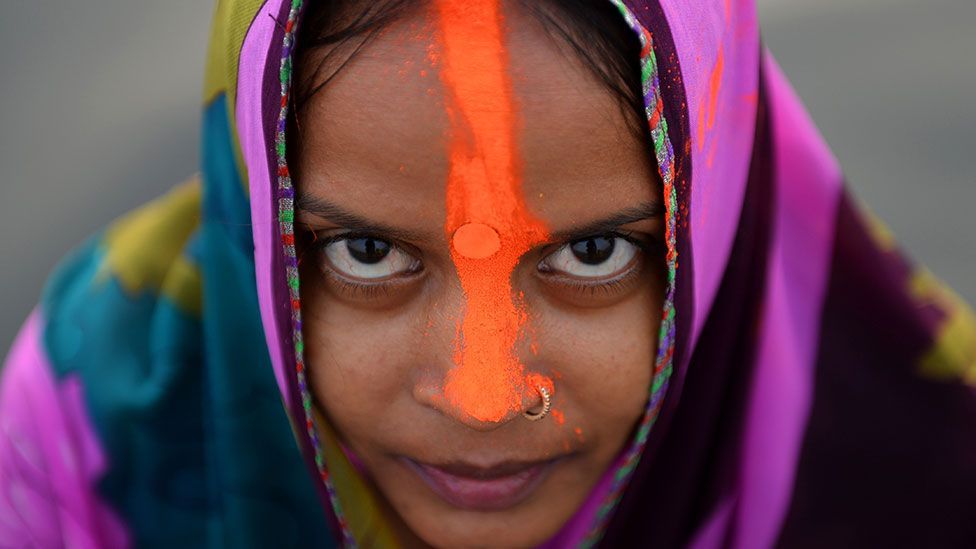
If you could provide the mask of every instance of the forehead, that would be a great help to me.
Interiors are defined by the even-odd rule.
[[[444,222],[447,173],[452,111],[439,72],[437,25],[431,10],[419,9],[396,20],[361,48],[310,101],[300,117],[299,191],[321,196],[368,217],[392,216],[425,231]],[[654,171],[644,142],[633,134],[617,100],[568,46],[549,33],[536,18],[515,6],[506,5],[503,24],[507,63],[516,114],[514,133],[521,187],[530,209],[556,230],[604,212],[612,212],[656,197]],[[299,80],[313,71],[324,51],[310,55],[299,68]]]

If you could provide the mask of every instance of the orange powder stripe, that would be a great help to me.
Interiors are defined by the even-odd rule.
[[[527,314],[512,298],[511,275],[521,256],[548,237],[544,224],[529,213],[522,196],[515,131],[517,117],[508,67],[508,55],[503,38],[502,19],[498,0],[437,0],[434,6],[438,21],[440,79],[444,85],[447,109],[451,123],[445,231],[452,242],[452,257],[467,301],[455,344],[454,367],[447,375],[444,391],[449,402],[467,415],[483,422],[498,422],[522,410],[522,398],[528,383],[539,383],[541,375],[528,380],[514,350]],[[551,390],[550,379],[541,379]],[[485,250],[496,250],[485,258]],[[459,236],[454,234],[465,225]]]

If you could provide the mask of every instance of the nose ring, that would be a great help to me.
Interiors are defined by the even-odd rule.
[[[551,396],[549,390],[545,387],[539,384],[536,388],[542,398],[542,410],[538,412],[534,412],[530,410],[527,410],[523,413],[524,417],[532,421],[537,421],[542,419],[547,416],[551,408]]]

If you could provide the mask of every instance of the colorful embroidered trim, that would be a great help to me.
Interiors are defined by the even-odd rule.
[[[615,473],[612,487],[598,511],[587,535],[581,543],[581,547],[592,547],[602,538],[610,518],[639,462],[651,430],[659,414],[672,372],[675,341],[675,314],[674,299],[677,263],[676,232],[678,210],[676,190],[674,184],[674,154],[663,109],[663,102],[660,92],[659,73],[651,35],[640,23],[621,0],[610,0],[619,10],[632,30],[639,35],[641,46],[641,77],[645,108],[659,171],[663,181],[666,213],[667,285],[659,336],[659,343],[648,403],[630,448],[626,452],[624,461]]]
[[[299,286],[299,275],[294,234],[294,190],[287,165],[285,132],[287,125],[288,107],[292,73],[292,50],[303,0],[292,0],[287,21],[285,25],[280,65],[280,108],[276,136],[276,146],[278,186],[279,199],[278,203],[279,227],[283,248],[287,282],[291,304],[291,319],[295,358],[295,367],[297,382],[301,397],[307,434],[314,452],[314,460],[321,479],[325,487],[341,530],[343,546],[351,548],[357,545],[342,511],[342,507],[326,466],[322,445],[319,439],[312,404],[312,400],[306,380]]]

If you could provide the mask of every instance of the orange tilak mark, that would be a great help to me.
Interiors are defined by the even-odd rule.
[[[447,375],[444,390],[447,400],[463,413],[480,421],[497,422],[521,412],[526,391],[533,390],[514,351],[526,314],[512,299],[511,276],[521,256],[548,236],[544,224],[529,213],[522,197],[518,155],[515,140],[516,116],[498,0],[435,0],[440,42],[437,59],[451,123],[445,231],[453,243],[451,255],[467,301],[455,343],[454,367]],[[552,390],[552,381],[545,379],[545,386]]]
[[[488,225],[477,223],[466,223],[455,231],[453,239],[453,244],[456,251],[464,257],[472,259],[484,259],[492,256],[500,247],[500,241],[498,233]]]

